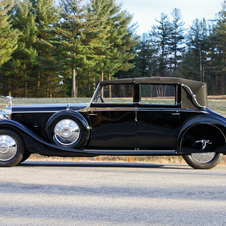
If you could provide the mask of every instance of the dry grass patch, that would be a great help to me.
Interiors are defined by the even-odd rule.
[[[28,161],[49,161],[70,162],[119,162],[140,163],[146,163],[167,164],[187,164],[181,156],[108,156],[88,157],[58,157],[52,156],[50,157],[42,156],[38,154],[33,154],[29,157]],[[226,157],[225,155],[220,163],[220,165],[226,165]]]

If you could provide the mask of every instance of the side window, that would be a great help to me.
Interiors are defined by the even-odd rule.
[[[102,86],[101,90],[100,90],[99,94],[101,98],[98,98],[96,102],[98,102],[99,103],[104,101],[104,103],[133,103],[133,84],[113,84],[115,85],[110,85]],[[102,97],[102,101],[101,99]]]
[[[150,84],[141,84],[140,87],[141,100],[140,103],[143,104],[155,104],[172,105],[176,105],[177,103],[177,96],[176,98],[177,92],[177,86],[175,85]]]

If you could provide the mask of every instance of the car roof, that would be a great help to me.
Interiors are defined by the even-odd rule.
[[[197,104],[192,103],[191,99],[192,99],[196,98],[198,102],[203,108],[207,107],[207,87],[205,82],[203,82],[192,80],[182,78],[174,77],[139,77],[135,78],[128,78],[113,80],[106,80],[99,83],[102,85],[125,84],[129,84],[134,83],[143,84],[147,83],[156,84],[160,84],[177,85],[175,84],[181,85],[188,88],[183,89],[181,95],[182,95],[181,100],[182,98],[182,108],[189,109],[199,109],[201,108],[197,106]],[[188,97],[190,96],[191,98]]]
[[[183,84],[187,85],[191,88],[192,88],[191,86],[195,84],[198,85],[202,86],[206,84],[203,82],[196,81],[182,78],[174,77],[138,77],[136,78],[130,78],[111,80],[106,80],[99,83],[104,84],[117,84],[138,83],[145,83],[162,84]]]

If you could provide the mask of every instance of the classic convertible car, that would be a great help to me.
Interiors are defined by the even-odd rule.
[[[26,160],[32,152],[48,156],[61,156],[74,157],[106,155],[130,155],[134,156],[163,155],[181,155],[190,166],[197,169],[209,169],[217,165],[226,153],[226,118],[210,110],[207,106],[207,88],[205,83],[180,78],[154,77],[144,78],[130,78],[100,82],[89,104],[58,104],[36,105],[12,105],[10,97],[5,111],[0,110],[0,166],[14,166]]]

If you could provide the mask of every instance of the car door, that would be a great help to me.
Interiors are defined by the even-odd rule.
[[[125,85],[117,85],[109,87],[103,87],[104,92],[99,92],[101,96],[102,101],[106,102],[97,102],[91,103],[89,112],[89,116],[92,128],[91,132],[91,136],[89,144],[89,148],[102,149],[135,149],[137,141],[136,138],[137,132],[136,128],[135,119],[135,106],[133,103],[133,84]],[[110,88],[111,96],[108,93]]]
[[[145,84],[140,86],[141,92],[141,99],[140,103],[137,108],[137,132],[138,142],[137,147],[142,150],[175,150],[177,143],[177,134],[179,129],[180,123],[180,106],[177,102],[177,97],[176,86],[164,87],[162,84],[161,87],[157,87],[157,85]],[[161,89],[165,93],[160,93]],[[162,98],[157,98],[159,94]]]

